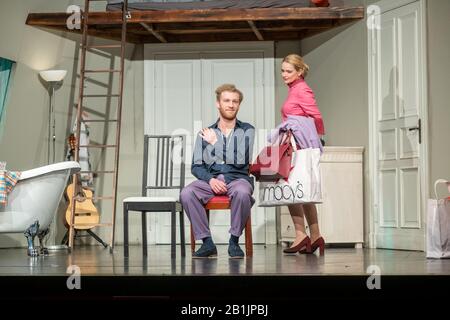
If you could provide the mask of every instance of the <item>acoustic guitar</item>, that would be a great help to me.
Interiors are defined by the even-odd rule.
[[[84,230],[94,228],[100,221],[100,216],[98,211],[92,201],[93,193],[90,189],[82,186],[79,178],[76,185],[73,181],[66,189],[66,196],[69,202],[69,205],[66,211],[65,220],[66,227],[70,226],[72,205],[76,202],[75,207],[75,215],[74,219],[75,229]],[[75,136],[73,134],[68,137],[68,142],[70,149],[69,153],[73,154],[76,144]]]

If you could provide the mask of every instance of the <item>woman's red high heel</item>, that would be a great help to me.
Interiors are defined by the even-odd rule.
[[[311,244],[311,250],[308,251],[307,249],[302,249],[298,252],[303,254],[306,253],[314,253],[319,247],[319,253],[320,255],[324,255],[325,247],[325,242],[323,238],[324,237],[319,237],[315,242]]]
[[[282,251],[285,253],[294,253],[299,252],[302,250],[311,251],[311,241],[309,237],[310,236],[306,236],[299,244],[293,247],[287,248]]]

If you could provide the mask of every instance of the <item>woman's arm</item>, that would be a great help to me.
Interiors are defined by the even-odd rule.
[[[313,91],[309,87],[305,87],[298,91],[296,95],[300,106],[306,114],[314,119],[318,135],[325,135],[323,120],[315,99]]]

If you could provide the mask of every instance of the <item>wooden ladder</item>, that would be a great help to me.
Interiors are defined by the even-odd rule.
[[[90,3],[96,1],[102,1],[107,2],[104,0],[85,0],[85,8],[82,14],[82,40],[80,64],[80,70],[79,95],[77,107],[76,126],[76,130],[75,134],[76,144],[74,156],[75,161],[79,161],[79,147],[90,148],[114,148],[115,152],[114,169],[103,171],[85,171],[82,173],[94,173],[113,174],[112,196],[95,197],[91,200],[113,200],[111,222],[97,224],[98,227],[107,226],[111,227],[111,233],[109,245],[111,254],[114,248],[115,230],[115,223],[117,204],[117,189],[121,125],[121,119],[123,96],[124,68],[124,61],[127,29],[128,7],[128,0],[124,0],[122,4],[122,19],[121,44],[101,45],[88,45],[88,37],[89,19]],[[115,144],[96,144],[80,145],[80,130],[82,122],[116,122],[116,135]],[[94,120],[83,120],[82,117],[84,106],[84,98],[94,97],[118,97],[118,102],[116,119]],[[84,95],[86,75],[92,73],[114,73],[119,75],[119,92],[116,94],[94,95]],[[100,48],[120,48],[120,69],[94,69],[90,70],[86,69],[86,51],[89,49],[97,49]],[[76,201],[75,200],[71,208],[71,214],[69,228],[69,240],[68,245],[70,251],[73,248],[75,231],[76,227],[75,223]],[[78,184],[79,174],[73,174],[73,181],[74,185]],[[74,189],[73,199],[77,198]]]

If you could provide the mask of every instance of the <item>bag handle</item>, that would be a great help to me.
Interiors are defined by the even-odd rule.
[[[292,132],[293,131],[289,129],[282,135],[284,136],[280,139],[279,144],[280,145],[288,142],[292,145],[294,153],[298,149],[297,146],[294,135]]]
[[[437,200],[439,199],[437,193],[437,186],[440,184],[446,184],[449,189],[449,193],[450,191],[450,181],[445,180],[443,179],[440,179],[436,180],[434,185],[435,199]]]
[[[296,141],[294,135],[292,134],[290,138],[290,140],[294,153],[298,150]]]
[[[292,135],[291,130],[287,130],[286,132],[279,136],[282,136],[280,137],[278,142],[280,142],[277,144],[281,145],[287,142],[287,141],[291,141],[291,139]]]

